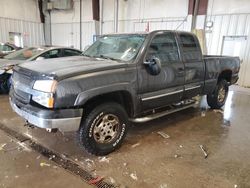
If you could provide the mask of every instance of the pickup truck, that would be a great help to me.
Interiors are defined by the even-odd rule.
[[[198,95],[207,95],[208,105],[212,108],[221,108],[225,103],[227,97],[229,85],[237,83],[240,66],[240,61],[238,57],[211,56],[203,56],[200,47],[197,37],[193,34],[188,32],[182,32],[162,30],[147,33],[113,34],[102,36],[87,49],[82,56],[62,58],[50,60],[41,60],[35,64],[25,63],[15,67],[12,78],[12,85],[10,93],[10,103],[15,112],[35,126],[49,130],[59,129],[61,132],[76,131],[81,145],[87,152],[96,155],[105,155],[119,148],[127,132],[130,122],[142,123],[192,106],[197,102],[193,99]]]

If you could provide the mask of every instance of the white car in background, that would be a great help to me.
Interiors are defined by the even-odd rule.
[[[12,53],[6,56],[2,59],[0,59],[0,93],[8,93],[11,84],[10,79],[10,78],[12,74],[12,70],[15,65],[20,64],[26,62],[30,62],[37,61],[45,59],[58,58],[63,57],[74,56],[78,56],[82,54],[82,51],[76,49],[63,47],[43,46],[39,47],[31,47],[22,49]]]
[[[23,48],[18,47],[13,44],[6,42],[8,43],[1,43],[0,41],[0,58],[2,58],[7,55],[21,49]]]

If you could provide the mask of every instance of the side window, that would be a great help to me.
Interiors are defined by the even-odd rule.
[[[67,49],[65,49],[64,52],[64,56],[63,54],[64,57],[71,56],[78,56],[82,54],[83,53],[75,50]]]
[[[173,33],[167,33],[165,34],[160,34],[155,36],[153,40],[152,40],[147,53],[146,58],[149,59],[153,56],[157,57],[161,60],[162,64],[165,64],[173,62],[179,61],[179,57],[177,43],[175,37]]]
[[[3,44],[1,51],[12,51],[13,50],[10,46],[4,45]]]
[[[56,58],[60,57],[60,50],[58,49],[54,49],[56,50],[51,50],[47,52],[45,52],[45,53],[40,56],[46,58],[44,59]]]
[[[201,54],[200,49],[198,45],[198,44],[193,36],[189,34],[180,34],[180,41],[183,52],[183,55],[184,61],[188,62],[190,61],[201,60]]]

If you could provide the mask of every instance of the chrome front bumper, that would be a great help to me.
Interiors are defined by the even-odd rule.
[[[30,123],[40,128],[47,129],[58,129],[62,132],[66,132],[77,131],[79,128],[81,120],[81,116],[77,117],[65,118],[55,118],[57,119],[51,118],[51,119],[40,117],[30,113],[27,111],[23,110],[20,108],[10,100],[10,103],[12,108],[18,115],[22,117]]]

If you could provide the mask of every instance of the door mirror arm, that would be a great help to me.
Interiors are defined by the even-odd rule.
[[[143,64],[145,65],[147,70],[148,70],[149,74],[153,75],[157,75],[160,74],[161,70],[161,63],[160,59],[156,57],[153,57],[148,60],[146,60]]]

